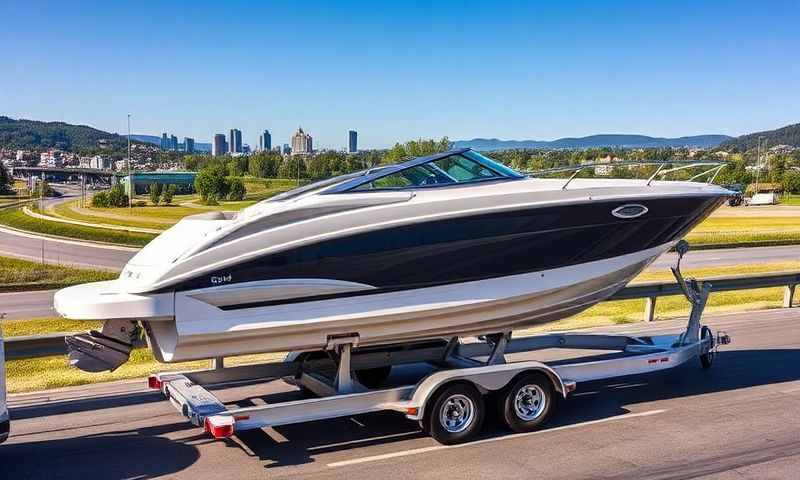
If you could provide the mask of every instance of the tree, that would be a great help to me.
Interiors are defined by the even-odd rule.
[[[97,208],[109,208],[109,200],[108,193],[104,191],[96,193],[92,197],[91,202],[91,206]]]
[[[12,178],[4,164],[0,162],[0,193],[4,193],[9,192],[13,189],[11,187],[12,183]]]
[[[800,194],[800,171],[786,171],[783,176],[782,183],[784,191],[794,194]]]
[[[243,200],[246,194],[246,189],[243,180],[239,177],[233,177],[228,179],[228,192],[227,199],[233,201],[239,201]]]
[[[277,176],[279,167],[281,163],[282,159],[281,155],[276,152],[259,152],[255,154],[247,157],[247,170],[250,175],[261,178],[273,178]]]
[[[154,182],[149,185],[149,196],[150,200],[153,205],[158,205],[161,199],[162,191],[162,184]]]
[[[32,197],[37,198],[43,198],[53,196],[54,192],[47,181],[43,180],[38,182],[32,193]]]
[[[172,201],[177,189],[175,185],[169,184],[164,189],[162,193],[162,201],[164,205],[170,205]]]
[[[421,139],[413,141],[409,141],[402,145],[398,143],[390,150],[384,158],[384,163],[395,163],[410,158],[429,155],[449,150],[453,145],[446,136],[439,140],[427,139]]]
[[[120,208],[128,206],[128,195],[125,193],[123,185],[121,183],[117,183],[109,190],[108,195],[108,206]]]
[[[292,156],[285,159],[281,164],[277,173],[279,178],[301,178],[305,177],[306,166],[303,158],[299,156]]]
[[[194,182],[195,188],[200,196],[203,203],[209,204],[216,204],[217,199],[225,198],[227,194],[228,183],[226,179],[227,170],[224,165],[218,163],[210,164],[200,170]]]

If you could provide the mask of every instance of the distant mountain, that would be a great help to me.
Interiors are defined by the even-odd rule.
[[[800,124],[793,124],[778,129],[748,134],[727,141],[719,146],[727,150],[745,151],[750,149],[757,148],[758,137],[764,137],[764,145],[768,148],[778,145],[790,145],[796,147],[800,147]]]
[[[470,140],[460,140],[454,142],[454,148],[463,148],[467,147],[482,151],[513,149],[580,149],[606,147],[629,148],[656,148],[681,147],[712,148],[733,137],[725,135],[702,135],[673,138],[652,137],[643,135],[621,134],[600,134],[585,137],[573,138],[562,138],[551,141],[523,140],[506,140],[477,138]]]
[[[86,125],[74,125],[61,122],[45,122],[23,119],[16,120],[5,116],[0,116],[0,148],[19,149],[33,149],[56,148],[68,151],[107,149],[118,151],[126,147],[127,143],[127,138],[118,134],[102,131]]]
[[[161,144],[161,137],[157,136],[140,134],[131,134],[131,138],[135,140],[160,146]],[[199,152],[211,152],[212,148],[211,143],[205,143],[195,142],[195,150]],[[179,145],[182,148],[183,143],[179,143]]]

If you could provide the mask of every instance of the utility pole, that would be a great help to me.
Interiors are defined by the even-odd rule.
[[[132,212],[132,199],[134,192],[134,185],[133,178],[131,172],[131,133],[130,124],[131,114],[127,114],[128,138],[127,144],[128,142],[127,149],[128,155],[127,162],[129,182],[130,193],[129,194],[129,211]]]
[[[757,165],[756,163],[757,172],[756,185],[754,194],[759,194],[759,188],[761,168],[761,149],[762,141],[764,138],[763,136],[759,136],[757,140]]]

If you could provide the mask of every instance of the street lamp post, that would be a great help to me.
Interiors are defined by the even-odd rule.
[[[132,211],[132,198],[134,191],[133,179],[131,172],[131,133],[130,124],[131,114],[127,114],[128,139],[127,140],[127,165],[129,181],[129,211],[133,212]]]

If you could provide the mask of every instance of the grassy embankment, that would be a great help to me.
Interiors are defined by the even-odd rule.
[[[143,246],[153,239],[156,235],[83,226],[40,220],[24,214],[20,208],[0,209],[0,224],[25,231],[50,235],[73,238],[91,241],[133,246]]]
[[[0,293],[16,291],[26,291],[61,288],[72,285],[83,283],[113,279],[117,277],[117,273],[93,270],[64,266],[45,264],[4,257],[0,257]]]
[[[88,374],[69,367],[62,356],[7,361],[8,388],[10,392],[21,392],[123,379],[139,378],[158,371],[195,369],[209,367],[209,361],[201,361],[173,364],[162,364],[155,361],[148,349],[134,351],[130,361],[114,372],[99,374]],[[644,304],[643,299],[602,303],[576,316],[546,326],[530,329],[519,333],[531,333],[629,323],[641,321]],[[712,294],[706,311],[711,313],[718,312],[743,311],[780,307],[782,300],[782,288],[769,288],[756,290]],[[76,322],[60,319],[33,319],[5,322],[4,330],[8,336],[86,330],[99,327],[93,322]],[[755,274],[780,271],[800,271],[800,261],[783,263],[692,269],[687,269],[685,274],[701,278],[738,274]],[[660,320],[685,316],[690,308],[682,296],[658,298],[655,319]],[[231,364],[280,359],[282,354],[265,354],[240,357],[227,362]],[[635,281],[672,281],[671,273],[667,272],[649,272],[641,275]]]
[[[172,205],[152,205],[146,196],[135,197],[134,201],[145,201],[147,206],[128,208],[106,208],[80,207],[80,200],[72,200],[47,207],[46,214],[72,220],[105,225],[158,229],[162,230],[168,228],[184,217],[208,211],[238,211],[259,201],[295,187],[295,181],[284,179],[261,179],[245,177],[246,197],[244,201],[224,201],[215,206],[207,206],[200,204],[198,195],[181,195],[174,197]],[[61,227],[62,235],[79,238],[84,233],[80,228]]]
[[[749,216],[711,216],[692,230],[686,238],[693,246],[732,246],[794,244],[800,243],[800,218],[789,216]],[[769,211],[765,211],[764,215],[769,215]]]

